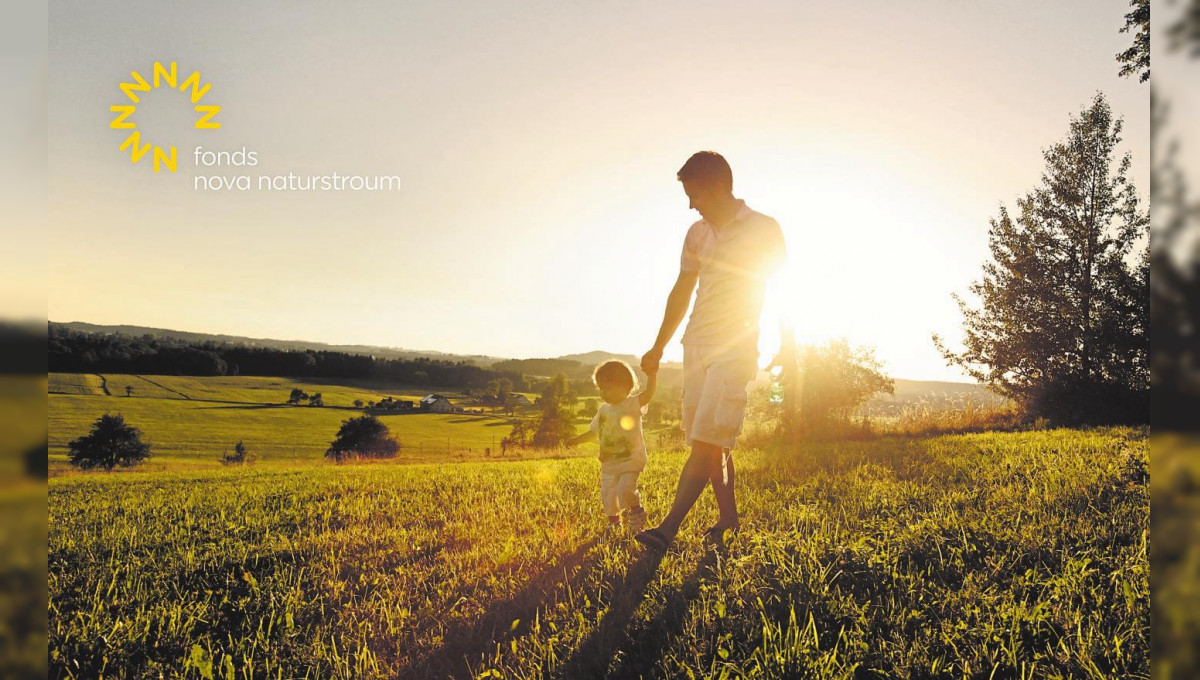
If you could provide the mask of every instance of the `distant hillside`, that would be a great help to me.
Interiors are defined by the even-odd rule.
[[[1005,399],[988,390],[985,386],[973,383],[938,381],[920,381],[896,378],[895,383],[895,395],[879,395],[868,401],[863,410],[866,414],[880,416],[897,415],[907,407],[914,407],[923,405],[935,410],[952,409],[961,409],[970,404],[974,406],[991,407],[1002,405]]]
[[[637,369],[641,358],[631,354],[618,354],[599,350],[550,358],[511,359],[486,355],[461,355],[435,351],[364,345],[335,345],[311,341],[267,339],[127,325],[100,325],[83,322],[49,323],[56,326],[79,332],[122,335],[140,338],[147,336],[190,342],[217,342],[250,347],[286,350],[313,350],[373,356],[380,359],[410,360],[424,358],[455,362],[464,361],[497,371],[543,377],[565,372],[571,380],[589,381],[595,365],[611,359],[621,359]],[[895,395],[881,395],[870,400],[864,409],[872,415],[887,415],[899,413],[905,406],[926,404],[934,408],[960,408],[969,403],[986,406],[1003,404],[1004,400],[976,383],[908,380],[897,378],[895,382]],[[664,361],[660,382],[664,387],[679,386],[682,380],[681,363]]]
[[[217,342],[256,347],[287,350],[308,350],[340,352],[373,356],[386,359],[403,359],[408,360],[425,357],[450,361],[470,361],[485,368],[501,358],[482,355],[459,355],[442,352],[366,345],[336,345],[311,341],[270,339],[218,334],[203,333],[127,325],[101,325],[82,322],[50,322],[50,326],[58,326],[80,332],[123,335],[138,337],[149,335],[158,338],[168,338],[190,342]]]
[[[633,355],[623,354],[616,354],[599,350],[585,353],[566,355],[558,357],[558,359],[573,361],[592,367],[606,361],[615,359],[624,361],[628,363],[632,366],[636,366],[640,363],[640,358]]]

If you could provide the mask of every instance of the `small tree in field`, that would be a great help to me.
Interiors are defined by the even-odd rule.
[[[339,462],[350,457],[379,458],[390,458],[395,456],[399,449],[399,443],[391,436],[388,428],[377,418],[371,415],[364,415],[345,420],[325,455]]]
[[[69,456],[71,464],[83,469],[101,468],[109,470],[118,465],[131,466],[141,462],[150,456],[150,446],[141,441],[141,431],[137,428],[127,425],[122,415],[111,415],[105,414],[96,421],[88,434],[69,442]]]
[[[546,449],[561,447],[574,435],[574,428],[571,409],[568,403],[570,395],[569,382],[565,374],[560,373],[545,386],[538,403],[542,411],[536,419],[522,420],[515,424],[511,433],[502,442],[506,448],[510,446]]]
[[[292,388],[287,404],[299,404],[301,401],[309,399],[309,395],[300,388]]]
[[[240,439],[235,445],[232,452],[227,451],[222,458],[222,463],[226,465],[238,465],[253,462],[253,457],[248,452],[247,448]]]
[[[873,395],[881,393],[892,394],[895,382],[884,374],[872,348],[866,347],[853,348],[844,340],[835,340],[821,345],[802,347],[798,357],[798,369],[802,386],[798,415],[801,431],[813,434],[830,433],[848,425],[854,412]]]
[[[48,474],[48,442],[45,442],[40,445],[34,447],[26,452],[24,459],[26,474],[31,477],[43,479],[47,478]]]

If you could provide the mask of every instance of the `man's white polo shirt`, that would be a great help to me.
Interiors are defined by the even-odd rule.
[[[734,219],[728,224],[718,229],[702,219],[691,226],[685,238],[681,259],[681,272],[698,273],[698,289],[690,318],[682,339],[682,344],[721,347],[726,349],[751,351],[757,356],[759,319],[767,280],[783,261],[785,254],[785,245],[781,228],[776,220],[751,209],[739,200],[740,207]]]

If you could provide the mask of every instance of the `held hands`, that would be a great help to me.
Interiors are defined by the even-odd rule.
[[[643,372],[648,376],[657,374],[662,355],[662,349],[653,348],[641,357],[640,366]]]

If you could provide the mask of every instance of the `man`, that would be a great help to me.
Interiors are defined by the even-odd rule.
[[[767,279],[781,264],[786,250],[780,226],[775,220],[752,210],[733,195],[732,171],[724,158],[715,152],[705,151],[694,154],[676,174],[693,208],[703,217],[690,227],[684,242],[679,276],[668,298],[664,318],[655,343],[640,361],[644,372],[656,373],[665,346],[670,341],[687,311],[693,291],[699,284],[694,307],[682,340],[684,347],[683,429],[692,451],[681,473],[672,510],[658,527],[641,532],[636,538],[650,549],[665,550],[673,541],[683,521],[707,485],[712,486],[719,510],[718,522],[706,532],[710,541],[721,543],[726,532],[738,529],[739,521],[734,491],[735,473],[731,451],[742,428],[746,402],[746,385],[757,375],[758,325]]]

